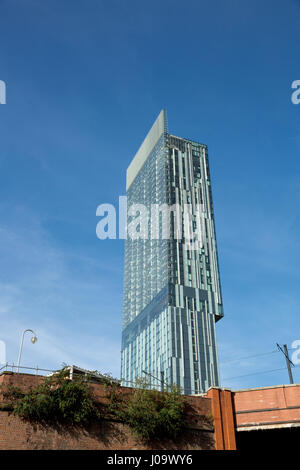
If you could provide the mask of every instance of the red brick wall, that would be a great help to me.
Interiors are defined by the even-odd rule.
[[[78,428],[66,429],[56,429],[48,427],[44,427],[23,422],[19,418],[4,411],[0,411],[0,450],[63,450],[67,449],[82,450],[130,450],[139,449],[198,450],[214,450],[213,435],[211,432],[188,429],[183,432],[177,440],[168,440],[166,439],[146,445],[137,440],[126,425],[119,423],[104,421],[96,426],[90,426],[83,430]]]
[[[43,376],[28,374],[20,374],[9,372],[5,372],[0,375],[0,386],[3,385],[12,384],[17,387],[32,387],[36,386],[44,380]]]
[[[116,450],[151,449],[205,450],[214,448],[213,426],[205,418],[211,416],[211,400],[205,397],[185,397],[188,404],[187,409],[187,420],[188,426],[175,441],[166,439],[146,445],[137,440],[132,433],[129,427],[121,423],[104,421],[99,424],[93,424],[84,429],[76,428],[55,428],[47,426],[35,425],[23,421],[18,417],[7,411],[0,410],[0,450],[7,449],[108,449]],[[35,386],[42,381],[43,377],[26,374],[6,374],[0,375],[0,385],[11,384],[26,388]],[[102,403],[107,400],[105,386],[92,384],[93,392],[97,400]],[[131,388],[120,387],[119,392],[123,395],[133,393]]]
[[[246,427],[263,426],[270,426],[296,424],[300,425],[300,384],[286,385],[256,389],[250,389],[233,392],[234,405],[237,429],[241,429]]]

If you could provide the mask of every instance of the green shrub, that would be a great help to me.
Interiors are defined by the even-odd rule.
[[[66,371],[62,371],[46,379],[43,383],[27,392],[20,398],[14,400],[14,411],[20,417],[31,421],[57,423],[84,424],[96,418],[99,418],[99,411],[93,399],[88,383],[82,377],[72,381],[68,379]]]
[[[183,427],[184,423],[184,401],[177,386],[168,387],[166,391],[162,393],[155,390],[147,390],[148,383],[143,384],[139,383],[132,396],[123,414],[124,420],[133,430],[138,437],[146,440],[158,438],[162,437],[175,438]]]

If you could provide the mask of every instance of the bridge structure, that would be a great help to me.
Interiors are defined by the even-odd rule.
[[[205,396],[211,399],[212,413],[214,417],[216,449],[225,450],[243,449],[253,445],[257,447],[272,445],[290,445],[294,442],[300,441],[300,384],[291,384],[239,390],[233,391],[229,389],[215,388],[209,389]]]
[[[186,428],[198,433],[198,441],[193,444],[195,449],[210,447],[217,450],[271,450],[279,448],[287,450],[299,447],[300,437],[300,384],[290,384],[238,390],[232,390],[228,388],[211,387],[206,393],[184,397],[187,406],[186,423]],[[37,448],[41,445],[40,435],[33,426],[21,432],[20,427],[30,425],[19,421],[12,422],[2,390],[3,387],[12,385],[26,389],[34,387],[42,383],[45,379],[45,375],[39,375],[39,372],[52,372],[45,369],[37,369],[27,368],[31,373],[14,372],[14,365],[9,372],[7,364],[0,373],[0,449],[29,449],[32,442],[36,442]],[[93,446],[103,449],[103,442],[92,435],[89,445],[81,435],[75,443],[72,439],[68,443],[62,442],[63,448],[77,448],[71,446]],[[100,387],[95,396],[101,401],[107,395],[104,385],[96,383],[91,383],[91,387]],[[52,435],[49,427],[47,434],[49,448],[57,448],[56,437]],[[86,373],[86,370],[70,366],[70,379],[74,378],[74,372]],[[133,392],[132,388],[120,387],[119,393],[124,393],[124,397]],[[131,448],[129,443],[123,443],[127,450]],[[189,437],[187,441],[190,450],[192,445]],[[31,441],[27,439],[27,430],[31,437]]]

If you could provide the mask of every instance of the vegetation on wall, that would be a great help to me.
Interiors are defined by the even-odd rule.
[[[100,412],[95,402],[90,389],[88,383],[84,377],[77,377],[73,380],[68,380],[68,371],[63,370],[47,378],[40,385],[25,392],[16,387],[10,387],[5,394],[10,400],[15,414],[24,419],[36,422],[52,423],[87,424],[91,419],[100,418]]]
[[[40,385],[27,391],[23,391],[16,387],[9,387],[4,394],[15,414],[24,419],[34,422],[53,424],[87,425],[89,423],[106,419],[120,421],[130,426],[137,437],[144,440],[164,437],[175,438],[184,426],[184,413],[185,403],[178,387],[174,386],[169,387],[163,392],[149,389],[149,383],[144,380],[138,380],[134,389],[128,394],[123,393],[118,383],[113,381],[109,376],[105,384],[107,391],[106,396],[107,404],[99,404],[95,399],[92,392],[88,376],[75,376],[70,381],[69,372],[64,369],[45,379]]]
[[[185,404],[179,388],[176,386],[167,387],[167,390],[163,393],[156,390],[148,389],[148,383],[140,380],[129,401],[125,410],[125,421],[133,430],[137,436],[146,440],[163,437],[176,438],[178,434],[184,426],[184,410]]]

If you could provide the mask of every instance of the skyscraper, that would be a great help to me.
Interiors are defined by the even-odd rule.
[[[125,260],[121,372],[124,385],[131,386],[136,378],[144,376],[144,371],[170,384],[177,383],[185,394],[202,393],[210,387],[219,385],[219,378],[215,324],[223,315],[220,283],[207,145],[169,134],[167,129],[166,112],[162,110],[127,170],[127,184],[128,229],[134,218],[131,208],[136,203],[148,211],[149,219],[144,218],[144,227],[139,227],[140,237],[127,237],[125,244]],[[189,212],[187,220],[173,209],[163,215],[158,208],[188,207]],[[150,214],[158,216],[160,235],[152,230],[154,218]],[[198,244],[192,245],[194,234],[198,235]],[[152,379],[153,386],[160,387],[159,380]]]

